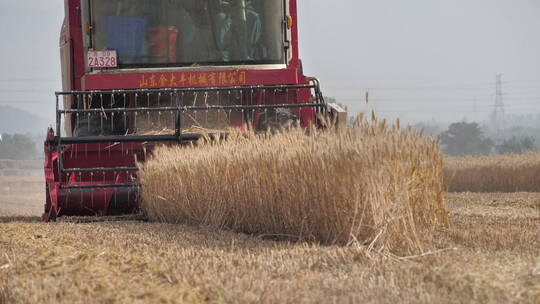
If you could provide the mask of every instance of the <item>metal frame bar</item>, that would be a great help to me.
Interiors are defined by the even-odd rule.
[[[306,103],[302,104],[284,104],[262,105],[240,105],[218,106],[195,106],[173,107],[147,108],[149,107],[129,108],[122,108],[100,109],[95,108],[82,110],[76,109],[64,110],[60,110],[60,114],[88,113],[107,113],[130,112],[156,112],[181,111],[193,111],[216,110],[253,110],[262,109],[285,108],[296,108],[319,107],[321,105],[310,103]]]
[[[117,172],[135,172],[139,169],[135,167],[95,168],[64,168],[62,150],[65,145],[76,144],[144,142],[183,142],[196,141],[205,136],[215,139],[228,137],[226,133],[216,134],[182,134],[182,113],[188,111],[222,110],[227,111],[240,111],[276,109],[283,108],[315,108],[317,115],[326,112],[326,106],[321,92],[319,83],[317,79],[309,79],[309,84],[295,85],[249,86],[222,87],[190,88],[154,89],[86,91],[56,92],[56,135],[54,143],[58,157],[58,166],[60,189],[88,189],[111,188],[133,188],[138,189],[139,185],[135,183],[113,184],[78,185],[62,185],[62,175],[74,173]],[[62,115],[70,114],[91,113],[127,113],[129,112],[175,112],[175,133],[171,135],[130,135],[63,137],[61,132],[62,126]],[[246,92],[259,90],[266,91],[271,90],[285,92],[297,89],[305,89],[314,90],[315,103],[238,105],[231,105],[183,106],[183,97],[185,93],[210,92],[227,92],[235,91]],[[120,94],[124,95],[129,94],[141,95],[160,94],[170,94],[175,106],[149,108],[151,107],[138,107],[130,108],[125,106],[121,108],[66,109],[60,108],[60,96],[67,96],[90,96],[95,95],[102,96]],[[290,96],[287,92],[287,101]]]
[[[55,95],[59,96],[66,95],[87,95],[110,94],[122,94],[137,93],[141,94],[152,93],[158,93],[205,92],[219,91],[248,90],[277,90],[300,89],[314,89],[320,92],[320,87],[317,82],[312,84],[284,85],[275,85],[243,86],[215,87],[180,88],[154,89],[140,89],[118,90],[99,90],[79,91],[59,92],[55,92]]]
[[[64,169],[63,172],[66,173],[83,173],[102,172],[132,172],[140,170],[136,167],[118,167],[110,168],[100,167],[98,168],[78,168]]]
[[[198,140],[205,136],[214,139],[223,138],[227,136],[227,133],[220,134],[211,133],[213,134],[185,134],[175,135],[152,135],[130,136],[119,135],[115,136],[98,136],[76,137],[63,137],[61,140],[62,144],[73,144],[96,143],[117,143],[140,142],[163,142],[186,141],[186,142]],[[56,143],[59,143],[58,138]]]
[[[110,188],[134,188],[139,189],[140,185],[136,183],[131,183],[127,184],[105,184],[85,185],[71,185],[67,186],[63,185],[60,186],[60,189],[89,189]]]
[[[200,139],[202,135],[182,135],[182,112],[189,111],[221,110],[228,111],[240,111],[259,110],[283,108],[306,108],[310,107],[315,108],[317,113],[321,114],[326,111],[324,99],[320,90],[320,86],[319,81],[315,78],[309,78],[309,84],[287,85],[215,87],[197,88],[187,88],[120,90],[84,91],[56,92],[56,142],[59,150],[62,144],[94,143],[113,142],[148,142],[171,141],[192,141]],[[147,113],[154,112],[176,112],[175,135],[114,136],[63,137],[61,135],[61,127],[62,115],[70,114],[111,113],[130,113],[134,113],[143,112]],[[316,103],[289,104],[230,105],[224,106],[217,105],[199,106],[182,106],[183,101],[179,97],[179,93],[184,94],[187,92],[207,92],[238,91],[272,90],[276,91],[281,90],[287,91],[293,89],[305,89],[314,90]],[[176,107],[159,107],[155,108],[143,107],[128,108],[128,107],[119,108],[67,109],[60,109],[60,96],[75,96],[86,95],[86,96],[97,95],[134,94],[149,95],[153,93],[162,94],[170,94],[174,98]],[[59,158],[59,170],[63,171],[61,165],[62,161]],[[209,134],[209,136],[218,138],[216,134]],[[219,137],[224,136],[221,133]]]

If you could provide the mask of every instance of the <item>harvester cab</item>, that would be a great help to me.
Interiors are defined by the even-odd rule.
[[[319,125],[321,116],[333,114],[343,119],[343,111],[335,105],[325,105],[318,80],[303,75],[298,50],[297,2],[293,0],[65,0],[65,19],[61,32],[60,42],[63,92],[56,92],[56,129],[49,129],[45,143],[46,204],[43,219],[49,221],[61,216],[99,216],[135,213],[139,203],[136,162],[145,160],[156,146],[167,144],[186,144],[204,137],[222,137],[229,128],[263,130],[294,123],[307,127]]]

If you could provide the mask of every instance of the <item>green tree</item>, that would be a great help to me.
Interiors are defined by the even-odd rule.
[[[521,154],[536,149],[535,140],[533,137],[525,136],[527,137],[520,138],[513,136],[512,138],[504,141],[503,144],[497,147],[498,152],[502,154],[506,154],[510,153]]]
[[[449,126],[448,130],[441,134],[441,144],[442,142],[444,152],[448,155],[453,156],[478,155],[485,155],[491,153],[494,145],[493,141],[489,138],[485,138],[478,124],[476,123],[458,122],[460,123],[454,123]]]
[[[9,135],[11,134],[3,134],[0,138],[0,159],[26,160],[35,158],[37,154],[35,144],[30,136],[19,134]]]

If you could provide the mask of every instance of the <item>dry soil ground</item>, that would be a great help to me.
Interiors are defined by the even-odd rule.
[[[540,193],[490,194],[448,194],[448,207],[452,214],[451,228],[435,232],[436,250],[428,255],[400,259],[350,247],[329,247],[273,241],[264,238],[202,228],[131,221],[120,221],[79,223],[67,220],[51,224],[40,223],[38,216],[42,209],[43,185],[39,179],[17,178],[1,178],[0,184],[0,303],[134,303],[138,302],[189,303],[193,302],[286,303],[510,303],[540,303]]]
[[[7,176],[0,176],[0,215],[36,216],[42,214],[44,207],[45,186],[43,177],[29,177]]]

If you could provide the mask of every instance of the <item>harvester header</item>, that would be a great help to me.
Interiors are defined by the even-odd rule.
[[[339,107],[325,104],[317,79],[304,76],[298,50],[297,4],[294,0],[65,0],[65,16],[60,39],[63,91],[56,93],[56,129],[49,129],[45,143],[46,204],[43,219],[49,221],[63,215],[108,215],[136,212],[139,202],[136,161],[145,161],[157,145],[184,144],[195,141],[204,136],[223,137],[230,128],[264,131],[292,124],[299,124],[307,128],[319,126],[321,116],[339,114]]]

